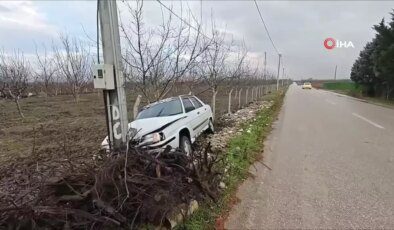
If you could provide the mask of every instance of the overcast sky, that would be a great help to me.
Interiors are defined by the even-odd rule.
[[[363,47],[374,35],[373,25],[377,24],[384,17],[389,21],[391,11],[394,7],[394,1],[258,1],[260,8],[274,42],[279,51],[283,54],[286,73],[294,79],[309,78],[329,78],[333,77],[335,65],[338,65],[338,78],[349,78],[350,69],[355,59]],[[52,39],[56,39],[58,34],[65,31],[73,35],[84,37],[95,37],[96,29],[96,1],[36,1],[0,1],[0,48],[4,48],[8,53],[14,49],[20,49],[27,55],[32,55],[35,51],[35,43],[41,43],[50,44]],[[191,1],[183,3],[183,8],[189,7],[198,17],[202,11],[203,25],[209,25],[213,14],[218,26],[224,29],[237,40],[244,39],[253,59],[263,61],[264,51],[267,52],[268,65],[273,72],[276,68],[278,56],[269,41],[259,17],[253,1]],[[148,26],[156,26],[160,20],[160,5],[155,1],[147,1],[144,6],[145,20]],[[343,41],[351,41],[355,48],[345,48],[329,50],[324,48],[323,42],[328,36]],[[172,5],[175,12],[180,12],[180,1],[162,1],[168,6]],[[125,10],[120,1],[119,3],[120,11]]]

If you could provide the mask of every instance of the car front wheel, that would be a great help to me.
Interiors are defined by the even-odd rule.
[[[189,156],[192,152],[192,148],[190,140],[187,136],[181,136],[180,141],[180,147],[181,151],[182,151],[187,155]]]

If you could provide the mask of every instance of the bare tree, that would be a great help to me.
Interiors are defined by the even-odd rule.
[[[200,25],[197,25],[192,31],[190,16],[187,23],[181,21],[175,27],[171,15],[166,19],[163,15],[161,27],[148,30],[143,21],[143,1],[137,1],[135,9],[127,2],[125,3],[132,18],[131,23],[126,23],[121,22],[121,27],[122,34],[125,39],[125,51],[123,55],[123,59],[125,63],[125,71],[130,81],[134,82],[146,98],[150,101],[158,100],[166,96],[180,78],[187,76],[190,72],[195,67],[208,45],[201,39]]]
[[[246,47],[244,42],[237,52],[233,52],[237,55],[233,62],[229,67],[229,72],[228,74],[233,81],[235,80],[238,86],[239,81],[242,78],[251,77],[247,75],[251,73],[251,69],[249,65],[250,64],[246,62],[246,58],[248,54]]]
[[[2,96],[6,98],[12,99],[15,103],[17,107],[20,116],[24,119],[24,117],[19,101],[26,93],[28,86],[28,79],[31,72],[31,67],[29,62],[25,59],[24,55],[20,51],[16,51],[11,55],[7,55],[4,51],[0,51],[0,91]]]
[[[64,34],[59,36],[61,45],[59,49],[55,44],[54,47],[55,61],[60,75],[66,82],[75,101],[76,102],[80,101],[79,100],[80,89],[86,85],[92,73],[91,64],[92,66],[93,61],[90,50],[83,42],[83,41],[75,37],[71,38],[67,35]]]
[[[62,75],[58,73],[60,72],[58,70],[57,73],[54,77],[54,91],[55,89],[54,95],[56,96],[60,93],[61,95],[62,91],[62,83],[64,80]]]
[[[218,92],[218,87],[224,80],[229,78],[226,72],[226,63],[228,59],[231,46],[226,44],[225,39],[225,33],[220,33],[213,25],[212,32],[212,37],[211,44],[203,55],[203,60],[199,66],[200,71],[200,75],[209,86],[212,91],[212,101],[211,105],[213,113],[213,116],[215,116],[216,108],[216,96]]]
[[[218,91],[218,87],[220,84],[227,83],[236,87],[240,84],[243,77],[248,70],[248,66],[246,64],[245,66],[247,53],[244,43],[238,51],[233,49],[240,47],[235,46],[233,42],[226,42],[225,37],[225,32],[222,33],[217,30],[214,23],[212,23],[212,39],[211,44],[204,54],[203,62],[200,69],[202,76],[211,89],[212,91],[212,102],[211,104],[214,115],[216,110],[216,95]],[[229,104],[231,104],[231,98],[229,95]],[[229,87],[232,93],[233,86]]]
[[[198,72],[198,68],[194,67],[183,77],[182,78],[179,83],[181,83],[182,86],[186,86],[187,87],[187,91],[189,92],[196,93],[192,91],[194,91],[196,86],[202,82],[202,78],[199,74]]]
[[[52,93],[51,88],[57,87],[54,84],[56,74],[58,69],[55,60],[54,56],[49,56],[45,45],[43,45],[43,53],[39,54],[38,50],[36,45],[36,53],[37,67],[36,65],[37,70],[35,74],[36,78],[43,87],[47,97],[49,95]]]

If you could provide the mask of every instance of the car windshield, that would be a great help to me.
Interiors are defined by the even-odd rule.
[[[179,99],[173,99],[164,102],[160,102],[151,106],[145,107],[140,112],[137,117],[136,119],[143,119],[147,118],[160,117],[176,115],[182,113],[182,107],[181,103]]]

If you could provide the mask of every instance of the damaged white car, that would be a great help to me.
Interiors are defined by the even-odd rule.
[[[187,95],[165,99],[148,105],[142,108],[134,121],[129,124],[129,129],[132,133],[130,136],[132,137],[131,144],[148,150],[155,149],[164,148],[168,145],[175,149],[179,148],[187,154],[191,153],[192,149],[191,145],[201,133],[205,131],[214,132],[213,119],[211,107],[203,102],[195,96]],[[108,150],[108,137],[106,137],[102,143],[102,147]]]

